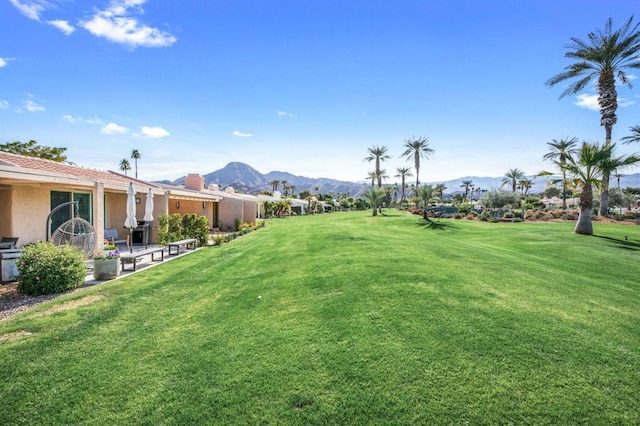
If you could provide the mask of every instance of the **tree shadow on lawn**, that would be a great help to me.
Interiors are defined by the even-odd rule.
[[[439,218],[436,222],[429,218],[425,218],[422,222],[417,223],[417,226],[422,228],[438,230],[457,229],[457,227],[452,223],[448,221],[446,222],[441,222]]]
[[[593,236],[609,241],[613,242],[619,248],[627,250],[638,251],[640,250],[640,243],[630,241],[606,236],[593,234]]]

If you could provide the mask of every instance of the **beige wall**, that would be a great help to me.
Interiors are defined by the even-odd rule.
[[[13,237],[19,237],[18,246],[39,241],[44,241],[46,238],[46,229],[47,225],[46,220],[50,212],[50,196],[51,188],[46,188],[27,186],[15,186],[13,193],[12,211]]]
[[[14,191],[11,189],[0,189],[0,237],[12,237],[13,233],[12,224],[13,224],[11,212],[12,210],[12,195]]]

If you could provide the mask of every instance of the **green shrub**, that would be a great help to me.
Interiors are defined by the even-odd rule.
[[[175,213],[173,214],[163,214],[159,216],[159,238],[158,240],[159,244],[166,244],[173,241],[178,241],[183,239],[182,228],[182,220],[180,214]]]
[[[194,214],[185,214],[182,219],[182,233],[184,238],[195,238],[200,246],[203,246],[207,244],[209,236],[209,223],[207,217]]]
[[[17,291],[26,294],[34,296],[59,293],[81,286],[86,280],[85,256],[81,251],[70,246],[57,247],[48,242],[40,242],[32,245],[25,246],[21,255],[16,263],[19,273]]]

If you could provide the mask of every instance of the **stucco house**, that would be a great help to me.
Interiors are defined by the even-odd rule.
[[[125,227],[127,190],[131,182],[136,193],[136,216],[140,221],[143,217],[147,195],[150,189],[154,199],[154,219],[151,223],[150,242],[157,241],[158,215],[176,212],[206,213],[212,224],[215,216],[215,205],[221,199],[213,194],[199,193],[178,188],[166,189],[157,184],[136,179],[116,172],[93,169],[31,157],[0,152],[0,236],[19,237],[18,246],[47,239],[47,218],[52,209],[67,201],[79,201],[78,215],[94,225],[97,241],[102,241],[105,228],[115,228],[123,238],[127,231]],[[72,207],[58,211],[52,219],[52,229],[73,216]],[[202,207],[198,212],[193,206]]]

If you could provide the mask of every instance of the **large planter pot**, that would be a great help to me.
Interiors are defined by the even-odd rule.
[[[116,259],[94,260],[94,264],[93,275],[96,280],[108,280],[113,279],[118,277],[120,272],[119,265],[119,259],[115,258]]]

